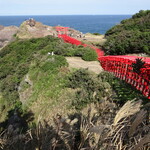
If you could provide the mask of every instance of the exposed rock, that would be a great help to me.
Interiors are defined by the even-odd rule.
[[[55,35],[56,37],[57,33],[54,27],[49,26],[45,25],[41,24],[43,23],[37,22],[33,19],[30,19],[22,23],[20,27],[19,28],[19,32],[17,33],[17,37],[21,39],[36,38],[44,37],[48,35],[53,35],[53,36]]]
[[[4,29],[4,26],[0,25],[0,30]]]
[[[57,37],[58,31],[57,33],[56,28],[51,26],[48,26],[36,21],[32,18],[28,20],[27,20],[21,24],[20,29],[19,27],[19,32],[17,33],[17,37],[21,39],[36,38],[44,37],[48,35],[51,35]],[[82,33],[78,31],[71,28],[68,28],[68,30],[67,34],[70,36],[77,38],[77,37],[81,37]],[[59,32],[60,34],[64,34],[64,32],[62,31]]]
[[[56,28],[51,26],[45,25],[41,23],[36,21],[32,18],[29,18],[31,19],[25,21],[21,24],[19,28],[15,26],[13,26],[5,27],[0,25],[0,49],[4,47],[5,46],[16,37],[20,39],[40,38],[43,37],[50,35],[57,37],[58,33],[60,34],[64,34],[64,32],[62,31],[56,31]],[[75,38],[81,38],[85,36],[82,33],[82,32],[75,30],[71,28],[68,28],[67,34]]]
[[[19,28],[15,26],[11,26],[7,27],[0,26],[0,48],[4,47],[5,46],[11,41],[15,39],[14,35],[16,34],[19,29]]]
[[[25,104],[29,98],[32,94],[33,83],[30,79],[28,74],[27,74],[24,79],[20,84],[19,88],[18,86],[18,90],[20,101],[23,103],[21,104]]]
[[[25,22],[27,23],[26,24],[31,26],[29,27],[31,27],[35,26],[36,22],[33,18],[31,18]]]

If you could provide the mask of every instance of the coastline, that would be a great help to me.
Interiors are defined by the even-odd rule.
[[[92,33],[96,33],[105,34],[105,32],[113,26],[119,23],[120,23],[121,20],[126,19],[131,17],[131,15],[51,15],[43,16],[31,15],[28,15],[24,16],[0,16],[0,25],[7,26],[14,25],[19,27],[22,22],[30,18],[34,18],[36,21],[41,22],[46,25],[53,26],[61,25],[61,26],[73,28],[80,31],[84,33],[84,34],[89,32]]]

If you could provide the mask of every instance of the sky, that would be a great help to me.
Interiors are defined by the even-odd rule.
[[[9,15],[97,15],[118,14],[134,14],[140,11],[141,10],[146,10],[150,9],[150,0],[0,0],[0,16]]]

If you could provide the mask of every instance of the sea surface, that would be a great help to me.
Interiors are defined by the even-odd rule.
[[[121,21],[125,19],[131,18],[132,15],[52,15],[48,16],[0,16],[0,25],[7,26],[12,26],[10,25],[19,26],[24,21],[30,18],[32,18],[39,22],[40,22],[46,25],[52,26],[56,26],[58,25],[73,28],[80,31],[84,33],[96,33],[105,34],[107,30],[114,26],[115,25],[119,24],[120,22]]]

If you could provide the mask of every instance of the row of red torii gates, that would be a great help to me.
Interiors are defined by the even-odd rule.
[[[112,72],[114,75],[122,80],[124,80],[128,83],[135,87],[137,90],[141,91],[142,94],[149,99],[150,99],[150,58],[148,57],[129,56],[124,55],[110,56],[104,56],[104,52],[102,50],[90,45],[85,44],[78,40],[67,35],[69,27],[63,27],[57,26],[56,29],[59,38],[62,38],[65,42],[70,43],[76,45],[82,45],[85,47],[90,47],[97,52],[98,58],[102,67],[105,71]],[[133,71],[133,64],[136,63],[137,59],[139,59],[145,62],[144,66],[142,67],[138,73]]]

